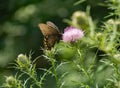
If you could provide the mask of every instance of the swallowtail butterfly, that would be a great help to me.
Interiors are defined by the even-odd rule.
[[[38,25],[41,31],[44,36],[44,41],[43,42],[45,49],[49,50],[53,47],[56,42],[59,42],[60,38],[61,40],[61,35],[57,26],[53,23],[49,21],[47,21],[46,23],[47,24],[41,23]]]

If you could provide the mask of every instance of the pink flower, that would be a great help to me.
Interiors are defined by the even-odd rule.
[[[62,38],[64,42],[74,42],[80,39],[84,36],[84,32],[80,29],[73,27],[67,27],[67,29],[66,27],[62,36]]]

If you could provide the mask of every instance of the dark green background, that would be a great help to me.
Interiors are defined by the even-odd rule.
[[[91,10],[90,10],[92,18],[95,20],[99,20],[99,22],[102,22],[105,16],[108,15],[109,10],[108,10],[106,6],[103,6],[105,1],[106,0],[88,0],[80,4],[76,5],[74,4],[79,0],[1,0],[0,3],[0,85],[1,85],[4,78],[5,78],[4,75],[8,75],[11,74],[11,68],[10,70],[8,69],[9,63],[10,63],[16,59],[18,54],[22,53],[25,54],[29,54],[30,51],[34,52],[33,57],[34,58],[40,55],[41,53],[40,47],[43,47],[42,43],[43,39],[43,36],[41,32],[38,27],[38,24],[41,22],[51,21],[55,23],[59,28],[62,32],[65,27],[68,26],[63,20],[66,19],[70,19],[72,15],[74,12],[79,10],[86,11],[86,8],[88,5],[91,6]]]

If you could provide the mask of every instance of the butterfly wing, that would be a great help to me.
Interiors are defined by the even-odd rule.
[[[51,21],[47,21],[46,24],[54,29],[56,29],[59,33],[59,30],[57,26],[53,23]]]
[[[39,24],[40,29],[44,36],[44,42],[43,40],[45,48],[49,50],[54,46],[55,42],[58,42],[60,39],[60,34],[58,29],[56,25],[53,23],[49,21],[48,20],[47,24],[42,24],[44,23]]]
[[[49,25],[41,23],[40,22],[39,27],[44,36],[49,35],[54,35],[55,33],[55,35],[59,34],[59,33],[58,29],[54,28],[56,27],[50,26],[50,23]]]
[[[53,47],[55,43],[59,41],[60,38],[56,35],[48,35],[50,36],[45,36],[44,39],[43,43],[44,43],[45,48],[49,50]]]

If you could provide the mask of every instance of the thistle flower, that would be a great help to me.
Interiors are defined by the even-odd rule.
[[[6,82],[8,87],[12,87],[11,88],[15,86],[17,81],[16,80],[13,76],[10,76],[6,78]]]
[[[23,55],[24,54],[19,54],[17,60],[19,63],[23,64],[27,64],[28,63],[28,59],[27,56]]]
[[[31,62],[29,58],[30,57],[25,56],[27,55],[19,54],[17,60],[18,65],[22,68],[28,68],[30,66]]]
[[[66,29],[65,27],[64,34],[62,36],[63,41],[66,42],[74,42],[80,39],[84,36],[84,32],[80,29],[73,27],[67,27]]]

